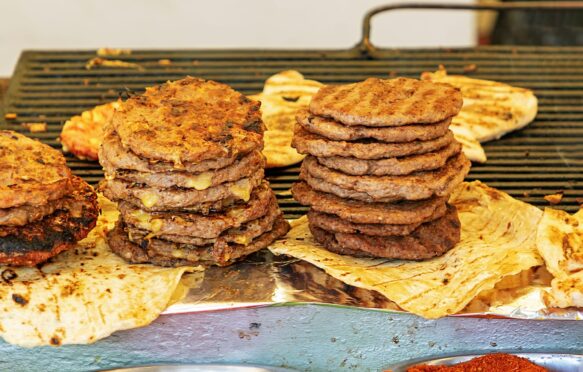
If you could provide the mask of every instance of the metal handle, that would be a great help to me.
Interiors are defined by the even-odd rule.
[[[521,2],[503,3],[481,4],[434,4],[426,3],[400,4],[388,5],[375,8],[367,12],[363,20],[362,27],[362,37],[357,47],[363,53],[369,55],[376,50],[370,39],[371,27],[371,21],[374,16],[380,13],[397,10],[410,9],[441,10],[454,10],[493,11],[526,10],[583,10],[583,1],[561,1],[557,2],[549,1],[542,1],[540,2]]]

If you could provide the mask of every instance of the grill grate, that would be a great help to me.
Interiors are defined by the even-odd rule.
[[[73,115],[99,104],[113,100],[128,90],[141,91],[144,87],[191,75],[224,82],[247,94],[259,92],[266,78],[284,69],[297,69],[308,78],[328,83],[344,83],[362,80],[370,76],[385,77],[396,75],[416,77],[423,71],[433,71],[442,63],[451,74],[461,74],[467,64],[476,64],[478,68],[471,76],[505,82],[534,90],[539,100],[539,115],[529,127],[484,145],[489,159],[486,164],[473,166],[468,180],[479,179],[520,199],[541,207],[548,204],[542,196],[560,191],[564,191],[564,199],[558,207],[572,212],[578,210],[583,188],[583,47],[515,47],[493,46],[473,49],[439,50],[435,49],[375,51],[374,58],[362,56],[356,49],[344,51],[260,51],[253,50],[135,51],[119,59],[140,64],[144,70],[97,67],[91,70],[84,69],[87,61],[96,56],[94,51],[29,51],[22,54],[6,97],[4,111],[17,113],[17,120],[6,122],[2,117],[0,127],[23,132],[21,122],[48,122],[48,132],[27,135],[59,148],[57,139],[63,122]],[[288,168],[268,171],[267,175],[288,218],[295,218],[305,213],[306,209],[294,202],[287,190],[297,178],[299,167],[293,166]],[[102,177],[101,167],[96,163],[81,161],[69,156],[67,161],[74,172],[95,185]],[[171,65],[158,64],[161,59],[171,59]]]

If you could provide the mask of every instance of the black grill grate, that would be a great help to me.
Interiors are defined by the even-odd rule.
[[[211,51],[133,51],[131,55],[118,58],[142,65],[143,70],[98,67],[90,70],[85,69],[86,62],[96,56],[94,51],[46,51],[23,52],[7,93],[4,112],[18,114],[17,120],[0,122],[0,127],[24,132],[20,123],[46,121],[50,130],[44,133],[28,134],[56,147],[62,123],[70,117],[96,105],[111,101],[128,90],[139,91],[145,87],[190,75],[221,81],[246,94],[260,92],[266,78],[284,69],[297,69],[307,77],[327,83],[342,83],[362,80],[370,76],[387,77],[396,75],[416,77],[423,71],[433,71],[442,63],[450,73],[460,74],[469,63],[478,65],[473,77],[495,80],[533,89],[539,100],[539,113],[535,122],[525,129],[508,135],[500,140],[484,144],[489,160],[486,164],[473,166],[469,179],[479,179],[516,197],[539,206],[549,205],[542,196],[560,191],[564,191],[564,199],[558,207],[571,211],[577,211],[583,186],[583,47],[481,47],[476,49],[432,50],[392,50],[376,51],[373,58],[362,56],[356,49],[345,51]],[[307,210],[295,203],[287,191],[298,175],[298,166],[266,172],[288,218],[296,218]],[[102,176],[99,164],[68,157],[69,164],[74,172],[95,185]],[[160,59],[170,59],[171,65],[160,65]]]

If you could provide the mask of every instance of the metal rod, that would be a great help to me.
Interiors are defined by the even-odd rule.
[[[368,54],[376,49],[370,40],[371,26],[371,21],[374,16],[380,13],[397,10],[412,9],[437,10],[462,10],[485,11],[499,11],[522,10],[558,10],[562,11],[573,10],[583,10],[583,1],[542,1],[540,2],[521,2],[503,3],[481,4],[434,4],[430,3],[396,4],[377,7],[372,9],[365,14],[362,26],[362,38],[357,46],[363,53]]]

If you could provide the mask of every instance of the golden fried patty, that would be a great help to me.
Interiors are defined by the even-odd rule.
[[[45,204],[51,200],[59,199],[70,191],[70,181],[71,173],[61,152],[37,141],[12,131],[0,131],[0,208],[10,208],[26,204],[30,205]]]
[[[358,234],[336,233],[324,230],[310,223],[309,227],[315,239],[329,250],[336,253],[362,257],[368,257],[411,260],[422,260],[442,255],[459,243],[461,226],[455,207],[449,205],[447,212],[443,217],[423,224],[407,236],[374,236]]]
[[[97,106],[92,109],[83,112],[79,115],[74,116],[64,123],[60,136],[60,140],[63,147],[63,151],[72,153],[77,157],[81,159],[98,160],[98,151],[103,139],[103,128],[111,119],[116,109],[120,107],[121,101],[116,101]]]
[[[142,157],[152,160],[169,162],[180,168],[184,162],[199,162],[211,159],[233,159],[238,157],[240,153],[246,153],[262,147],[262,135],[264,128],[261,117],[259,102],[253,101],[224,84],[189,77],[184,79],[147,89],[146,94],[129,98],[113,116],[111,124],[119,136],[123,147]]]
[[[410,124],[436,123],[456,115],[461,109],[463,102],[461,91],[447,84],[422,81],[406,78],[400,78],[385,80],[374,78],[370,78],[362,82],[344,85],[331,85],[321,88],[312,99],[309,109],[312,114],[332,118],[347,125],[386,126],[398,126]]]
[[[72,193],[66,197],[71,199],[66,209],[60,209],[38,221],[22,226],[0,226],[0,264],[33,266],[50,258],[61,252],[74,246],[76,242],[86,237],[96,223],[99,210],[96,195],[92,187],[77,177],[72,177]]]

